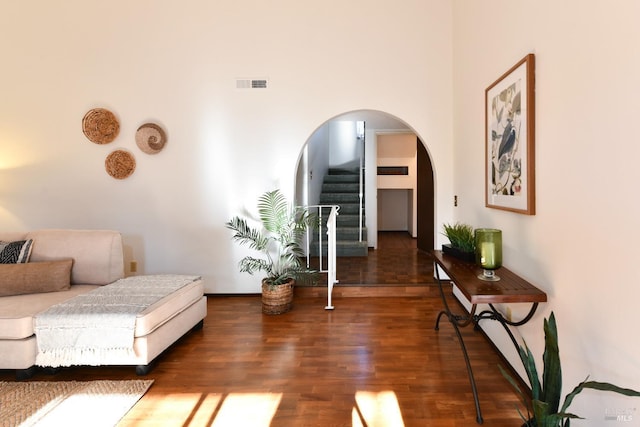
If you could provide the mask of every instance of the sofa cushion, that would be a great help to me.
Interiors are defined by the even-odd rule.
[[[28,263],[31,252],[33,243],[33,239],[24,239],[26,240],[10,241],[0,241],[0,264],[5,264]]]
[[[62,260],[37,262],[18,264],[0,264],[0,296],[4,296],[50,292],[55,292],[69,289],[70,285],[71,270],[73,262],[72,258]]]
[[[7,296],[0,298],[0,340],[21,340],[34,335],[34,316],[47,309],[51,306],[65,301],[76,296],[90,291],[98,287],[97,285],[72,285],[69,290],[36,294],[25,294],[21,295]],[[0,359],[0,366],[2,366],[2,359]],[[35,360],[35,353],[32,358]]]
[[[104,285],[124,277],[124,262],[122,238],[119,232],[107,230],[78,230],[45,229],[28,232],[24,238],[34,240],[31,261],[46,261],[64,258],[70,258],[74,260],[71,276],[71,284],[85,284]]]

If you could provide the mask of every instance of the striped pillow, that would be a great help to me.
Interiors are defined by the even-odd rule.
[[[10,242],[0,241],[0,264],[6,264],[27,263],[29,260],[33,243],[32,238],[27,240],[23,240]]]

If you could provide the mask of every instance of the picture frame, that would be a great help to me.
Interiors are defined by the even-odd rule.
[[[535,215],[535,57],[532,52],[518,62],[485,90],[485,206],[528,215]]]

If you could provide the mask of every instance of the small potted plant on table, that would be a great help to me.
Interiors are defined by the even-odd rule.
[[[311,276],[317,272],[302,265],[301,258],[305,255],[301,243],[307,229],[315,225],[316,217],[303,208],[291,206],[278,189],[264,193],[258,200],[258,207],[259,217],[262,227],[251,227],[246,219],[237,216],[228,221],[225,225],[234,232],[233,239],[237,242],[261,253],[262,257],[245,256],[239,263],[240,271],[252,274],[262,270],[266,275],[262,280],[262,311],[266,314],[281,314],[289,311],[292,307],[293,289],[296,281]]]
[[[449,239],[450,244],[444,244],[442,247],[442,251],[446,254],[451,255],[469,262],[475,262],[475,239],[474,228],[467,224],[457,222],[454,224],[443,224],[444,233],[441,233]]]

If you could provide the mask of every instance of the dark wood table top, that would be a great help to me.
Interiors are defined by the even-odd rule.
[[[492,282],[481,280],[477,276],[482,273],[482,268],[473,263],[466,262],[435,249],[432,253],[436,262],[472,304],[515,303],[534,303],[547,301],[547,294],[506,268],[502,267],[494,271],[502,280]]]

